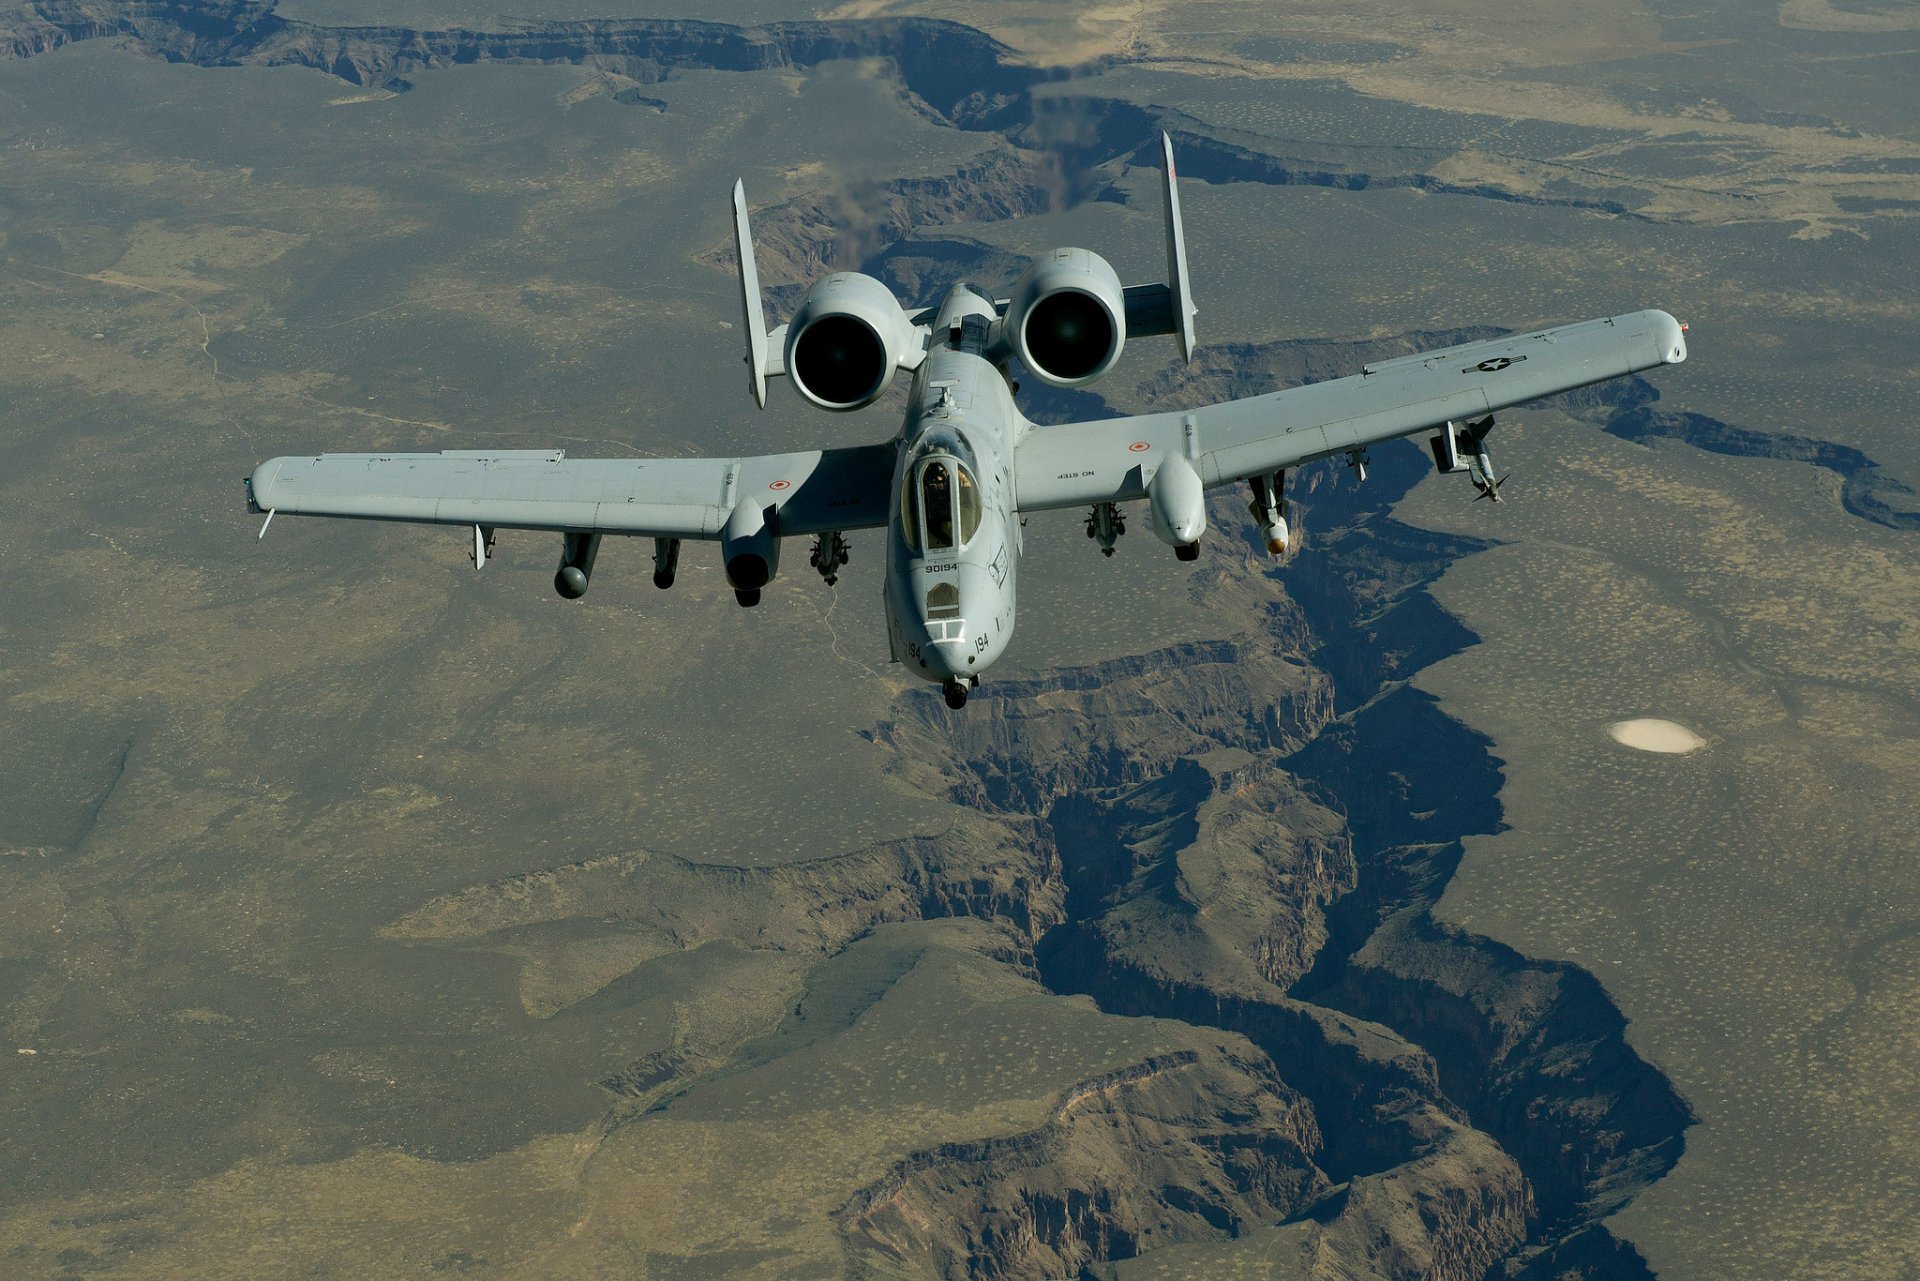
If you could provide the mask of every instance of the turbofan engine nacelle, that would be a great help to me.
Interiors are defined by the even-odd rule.
[[[804,398],[817,406],[834,411],[854,411],[873,402],[887,389],[894,371],[913,350],[914,328],[885,284],[861,273],[838,272],[821,279],[810,288],[789,325],[785,349],[785,369]]]
[[[1086,249],[1056,249],[1035,260],[1015,285],[1006,314],[1012,345],[1022,364],[1048,384],[1065,389],[1089,384],[1109,370],[1122,353],[1126,333],[1124,291],[1108,261]]]
[[[778,571],[780,543],[774,512],[748,501],[742,501],[730,515],[721,532],[721,547],[725,576],[736,592],[757,592],[774,578]]]

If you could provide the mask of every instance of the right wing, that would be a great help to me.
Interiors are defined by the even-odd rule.
[[[272,458],[258,467],[248,482],[250,508],[256,511],[427,523],[715,540],[735,507],[746,500],[777,509],[780,534],[797,535],[882,526],[889,518],[896,445],[889,444],[727,459],[567,459],[561,450],[446,451],[441,453],[329,454]]]
[[[1376,362],[1357,375],[1199,408],[1029,430],[1016,451],[1017,507],[1027,511],[1142,498],[1158,464],[1171,452],[1188,458],[1206,486],[1266,475],[1319,458],[1333,456],[1637,371],[1685,360],[1684,328],[1665,311],[1650,310]]]

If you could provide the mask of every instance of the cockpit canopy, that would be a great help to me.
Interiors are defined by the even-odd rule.
[[[919,459],[908,473],[902,496],[902,529],[909,550],[915,554],[951,551],[970,543],[980,524],[982,509],[980,489],[972,470],[955,456],[936,454]]]

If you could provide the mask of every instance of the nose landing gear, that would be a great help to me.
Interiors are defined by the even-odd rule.
[[[977,676],[970,675],[963,677],[958,676],[949,678],[942,686],[945,704],[951,709],[958,710],[964,707],[971,689],[978,686],[979,680]]]

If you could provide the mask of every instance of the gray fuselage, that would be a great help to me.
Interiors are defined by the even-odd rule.
[[[894,475],[894,505],[888,528],[884,597],[893,658],[929,681],[949,683],[980,675],[1003,653],[1015,626],[1020,527],[1014,507],[1013,456],[1024,418],[1016,409],[998,340],[994,304],[964,286],[955,286],[941,307],[924,361],[915,372]]]

